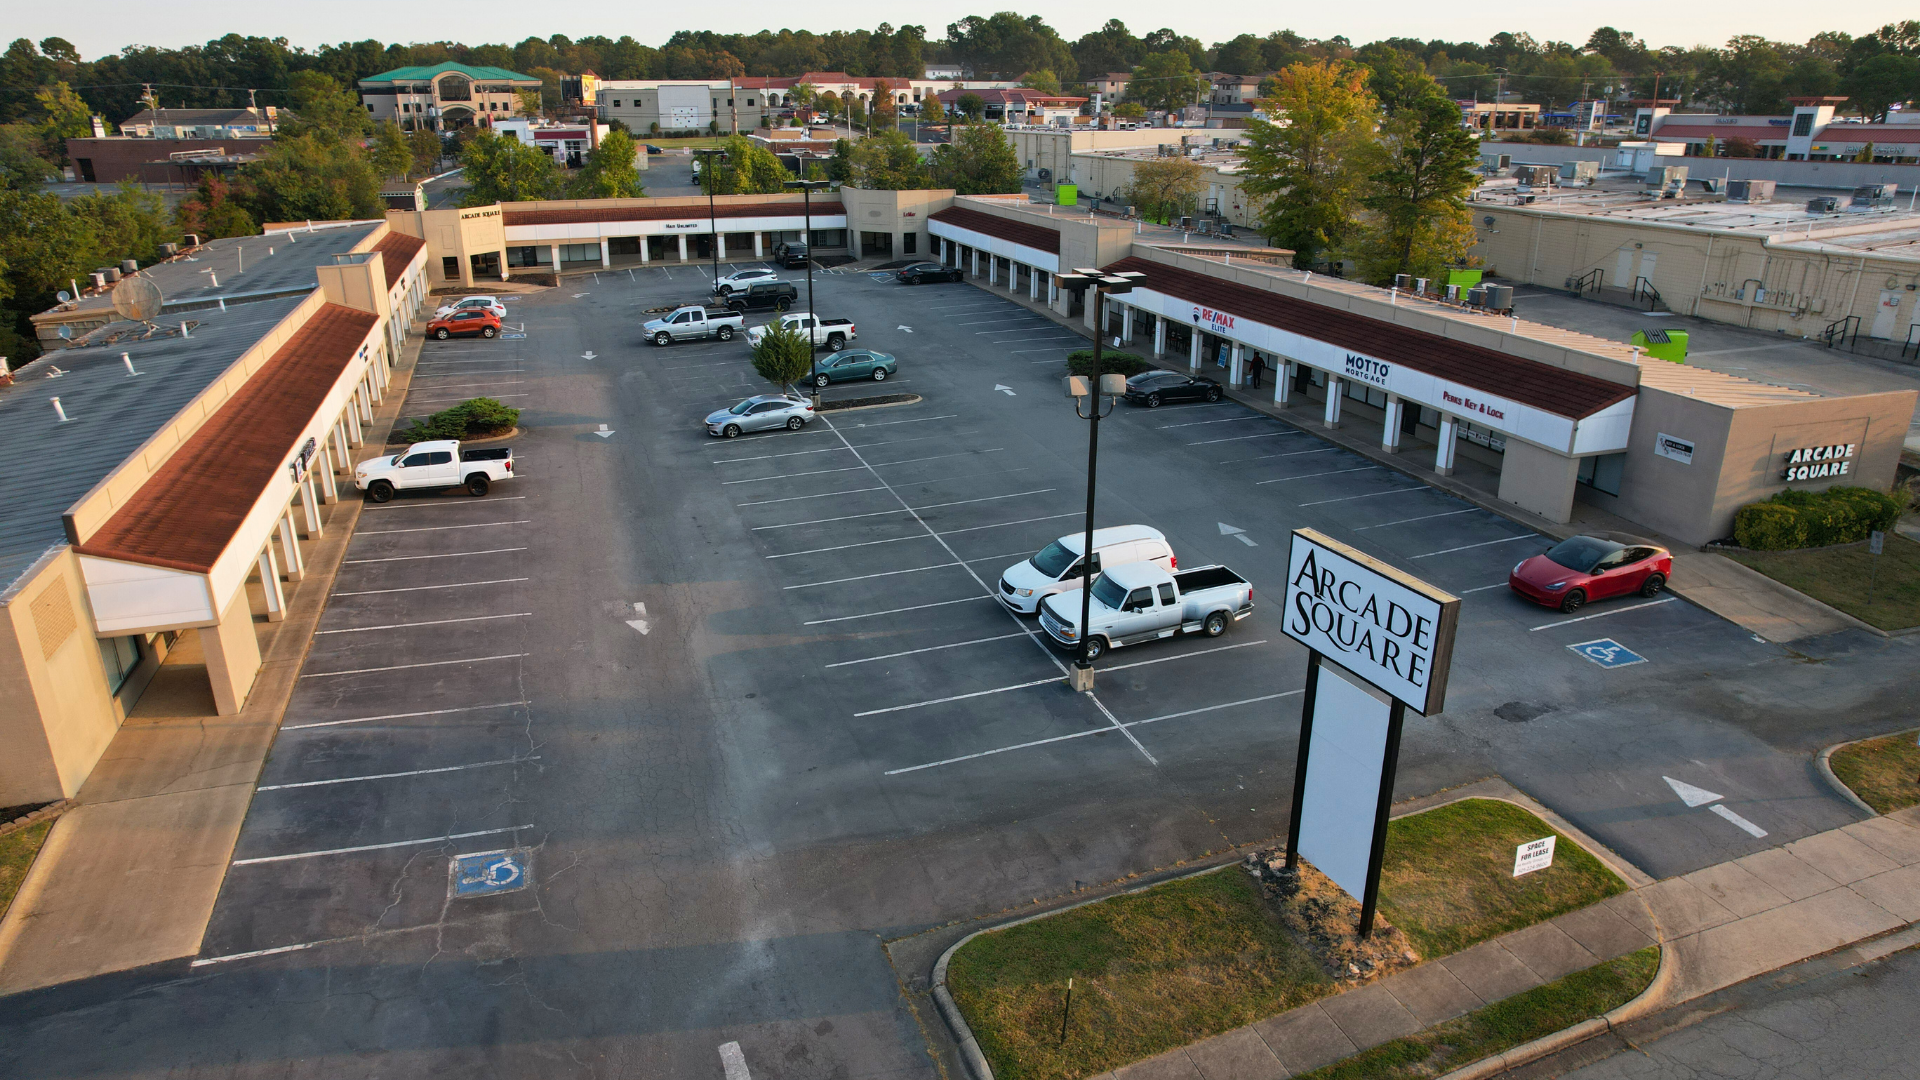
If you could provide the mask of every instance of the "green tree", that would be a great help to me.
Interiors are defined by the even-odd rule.
[[[795,383],[812,373],[814,350],[807,337],[792,329],[780,327],[777,319],[768,331],[752,349],[751,358],[756,373],[783,392],[792,392]]]
[[[1057,95],[1061,93],[1061,83],[1057,74],[1050,69],[1042,68],[1025,74],[1020,81],[1020,86],[1036,90],[1044,94]]]
[[[564,180],[552,158],[545,152],[509,136],[502,136],[490,130],[475,131],[459,155],[468,185],[462,205],[477,206],[500,202],[528,201],[555,197]]]
[[[1238,35],[1228,42],[1216,46],[1213,67],[1219,71],[1243,75],[1257,74],[1267,69],[1260,39],[1251,33]]]
[[[84,138],[91,134],[91,109],[65,82],[56,82],[52,86],[41,88],[33,97],[42,114],[41,118],[34,126],[34,131],[41,143],[44,156],[63,165],[69,161],[65,151],[65,141],[70,138]]]
[[[1379,139],[1361,152],[1367,164],[1366,192],[1360,201],[1367,213],[1354,250],[1363,277],[1377,284],[1389,283],[1397,273],[1431,277],[1466,254],[1475,240],[1467,200],[1477,181],[1478,139],[1460,126],[1458,106],[1430,79],[1424,96],[1406,105],[1382,124]]]
[[[1126,89],[1126,97],[1151,110],[1174,110],[1194,102],[1202,94],[1205,83],[1199,72],[1194,69],[1189,55],[1182,51],[1168,50],[1147,55],[1134,70]]]
[[[1146,117],[1146,108],[1138,102],[1127,101],[1114,106],[1111,111],[1114,116],[1129,119],[1140,119]]]
[[[930,171],[913,142],[905,133],[895,130],[886,130],[872,133],[853,144],[851,154],[851,184],[855,187],[872,190],[898,190],[927,188],[932,184]]]
[[[635,163],[641,147],[624,131],[614,130],[603,137],[598,147],[588,153],[581,169],[571,182],[572,196],[580,198],[626,198],[643,196],[645,192],[639,169]]]
[[[259,231],[251,216],[233,197],[229,185],[218,175],[210,172],[203,175],[194,195],[183,201],[175,210],[175,217],[181,231],[194,234],[203,240],[229,237],[254,235]]]
[[[970,122],[979,120],[982,116],[985,108],[984,100],[980,95],[973,93],[963,93],[954,103],[953,110]]]
[[[357,96],[331,77],[316,71],[300,71],[289,78],[289,94],[297,119],[292,122],[283,122],[280,131],[291,137],[315,131],[335,140],[357,140],[372,134],[372,120]]]
[[[247,192],[244,201],[249,212],[260,222],[319,220],[371,219],[384,217],[385,207],[380,197],[381,179],[355,145],[328,138],[318,129],[274,139],[240,174]]]
[[[411,173],[415,176],[427,176],[435,173],[444,153],[444,145],[439,134],[428,130],[416,130],[407,134],[407,144],[413,158]]]
[[[395,177],[412,180],[415,160],[413,150],[405,136],[394,121],[388,120],[376,125],[373,137],[366,150],[369,163],[380,177]]]
[[[1853,106],[1870,118],[1884,120],[1893,104],[1920,97],[1920,57],[1883,53],[1860,62],[1846,78],[1843,87]]]
[[[781,192],[790,176],[785,167],[769,149],[744,136],[729,136],[723,144],[724,156],[709,160],[711,167],[702,166],[701,173],[702,190],[722,195],[741,194],[769,194]]]
[[[1119,195],[1123,201],[1133,206],[1140,215],[1148,220],[1163,222],[1184,215],[1192,214],[1205,184],[1203,166],[1182,156],[1142,160],[1135,164],[1131,180]]]
[[[26,124],[0,124],[0,189],[30,189],[57,176],[57,171],[40,153],[40,141]]]
[[[111,193],[96,192],[73,200],[69,205],[70,212],[87,221],[99,251],[116,259],[134,258],[143,263],[158,261],[161,244],[178,240],[180,231],[161,196],[147,191],[138,183],[123,180]]]
[[[1353,233],[1367,150],[1374,138],[1375,100],[1365,86],[1367,69],[1346,61],[1297,64],[1280,73],[1278,91],[1268,105],[1284,113],[1285,123],[1250,120],[1243,155],[1245,192],[1267,198],[1260,217],[1263,231],[1276,243],[1294,250],[1296,267],[1311,268],[1322,255],[1339,249]]]
[[[930,92],[926,94],[921,103],[922,122],[929,125],[938,125],[946,122],[946,115],[941,99],[937,93]]]
[[[949,143],[940,145],[935,151],[933,163],[933,186],[951,188],[961,195],[988,194],[1015,194],[1021,190],[1022,166],[1011,142],[997,126],[988,124],[969,124],[960,128]]]
[[[833,144],[833,151],[825,166],[825,177],[837,183],[846,184],[852,181],[854,172],[853,143],[847,139],[836,139]]]
[[[28,317],[56,302],[55,292],[102,262],[103,255],[91,220],[73,212],[52,194],[0,189],[0,234],[9,238],[0,255],[0,355],[11,356],[17,364],[41,352]]]
[[[874,127],[892,127],[898,122],[898,104],[895,100],[896,90],[889,81],[883,79],[876,81],[872,107],[869,113]]]

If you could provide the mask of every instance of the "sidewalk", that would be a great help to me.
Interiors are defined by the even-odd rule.
[[[189,669],[197,659],[186,639],[155,677],[74,800],[75,808],[59,818],[0,927],[0,996],[188,958],[198,953],[253,793],[363,504],[356,496],[326,506],[325,531],[307,553],[307,576],[288,598],[287,618],[280,623],[256,623],[263,664],[245,705],[236,716],[217,717],[204,675]],[[410,333],[392,372],[391,386],[354,460],[379,454],[398,416],[424,336]]]

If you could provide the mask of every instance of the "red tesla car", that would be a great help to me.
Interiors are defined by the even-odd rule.
[[[1571,613],[1591,600],[1635,593],[1649,597],[1659,594],[1671,577],[1672,555],[1667,549],[1645,544],[1623,543],[1591,536],[1576,536],[1563,541],[1545,553],[1525,560],[1514,567],[1508,583],[1514,592],[1533,602]]]

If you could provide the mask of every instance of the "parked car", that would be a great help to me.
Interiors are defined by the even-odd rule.
[[[644,144],[647,154],[652,155],[661,155],[666,152],[660,146],[653,144]]]
[[[1170,572],[1148,562],[1110,568],[1093,584],[1089,607],[1087,649],[1090,659],[1111,648],[1197,631],[1214,638],[1222,634],[1231,624],[1252,614],[1251,586],[1244,578],[1221,564],[1181,572]],[[1041,606],[1041,626],[1056,643],[1076,651],[1080,646],[1081,589],[1077,588],[1048,596]]]
[[[1010,566],[1000,577],[998,597],[1003,603],[1020,614],[1033,615],[1047,596],[1080,587],[1082,571],[1080,557],[1085,539],[1084,532],[1062,536],[1030,558]],[[1103,569],[1140,562],[1150,562],[1172,572],[1179,565],[1163,533],[1144,524],[1095,529],[1093,536],[1094,550],[1092,572],[1097,580]]]
[[[734,438],[746,432],[783,428],[797,431],[814,417],[811,401],[801,397],[780,395],[755,395],[729,408],[713,412],[704,421],[707,432],[716,437]]]
[[[485,309],[470,309],[457,311],[433,319],[428,325],[426,332],[435,339],[444,340],[452,337],[477,336],[494,339],[501,331],[501,320],[492,312]]]
[[[810,313],[790,313],[779,318],[778,325],[783,329],[799,332],[803,337],[809,337],[816,348],[824,347],[838,352],[849,341],[857,338],[857,329],[850,319],[817,318]],[[747,329],[749,344],[756,346],[774,324],[764,324]]]
[[[914,285],[930,282],[964,282],[964,271],[957,267],[951,267],[935,262],[921,262],[904,267],[897,271],[896,276],[897,280],[905,284]]]
[[[1197,401],[1216,402],[1221,399],[1223,392],[1219,384],[1205,377],[1192,377],[1169,371],[1148,371],[1128,378],[1124,399],[1131,404],[1155,408],[1165,403],[1181,401]]]
[[[1545,553],[1519,562],[1510,573],[1509,588],[1527,600],[1571,613],[1591,600],[1636,593],[1651,598],[1664,589],[1672,574],[1672,555],[1666,548],[1645,544],[1626,544],[1592,536],[1576,536],[1563,541]]]
[[[725,297],[736,291],[743,291],[750,286],[778,280],[777,271],[763,266],[741,270],[715,279],[714,292],[720,296]]]
[[[711,337],[728,342],[743,327],[744,319],[739,312],[693,305],[678,308],[666,316],[646,322],[643,327],[644,336],[658,346],[665,346],[678,341],[699,340]]]
[[[436,317],[444,316],[456,311],[479,309],[489,310],[498,318],[504,319],[506,315],[506,308],[500,300],[493,296],[476,295],[461,298],[455,302],[438,307],[435,312]]]
[[[397,490],[463,488],[474,496],[485,496],[493,483],[513,478],[513,457],[511,447],[463,448],[458,441],[422,441],[395,455],[371,458],[360,463],[355,469],[355,484],[374,503],[384,503],[391,499]]]
[[[782,268],[797,269],[805,268],[810,260],[810,253],[807,244],[791,243],[783,243],[776,249],[775,260]]]
[[[819,360],[814,366],[813,382],[816,386],[825,387],[831,383],[867,379],[877,382],[883,381],[897,372],[897,360],[892,354],[871,350],[860,349],[839,351]]]
[[[793,284],[782,281],[771,281],[748,286],[727,296],[725,303],[727,309],[738,312],[768,310],[784,312],[790,309],[797,299],[799,293]]]

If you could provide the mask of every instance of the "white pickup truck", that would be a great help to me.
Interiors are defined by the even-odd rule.
[[[782,315],[777,324],[780,328],[809,335],[815,348],[825,347],[837,352],[849,341],[857,338],[857,330],[850,319],[817,319],[811,313],[798,312]],[[749,329],[747,333],[749,344],[757,347],[761,340],[774,324],[763,324]]]
[[[1097,657],[1110,648],[1197,631],[1216,638],[1232,624],[1252,613],[1251,585],[1241,576],[1220,564],[1171,573],[1150,561],[1108,568],[1093,585],[1089,616],[1088,658]],[[1047,596],[1040,608],[1040,623],[1054,642],[1076,651],[1080,644],[1079,624],[1083,590],[1075,589]]]
[[[510,447],[463,449],[458,441],[421,441],[398,454],[367,459],[356,467],[355,483],[374,503],[386,503],[398,490],[463,488],[475,497],[487,495],[493,483],[513,478],[513,455]]]
[[[723,341],[729,341],[744,328],[744,315],[722,308],[710,308],[699,305],[688,305],[676,309],[663,317],[646,322],[643,327],[644,335],[656,345],[665,346],[678,341],[699,340],[711,337]]]

